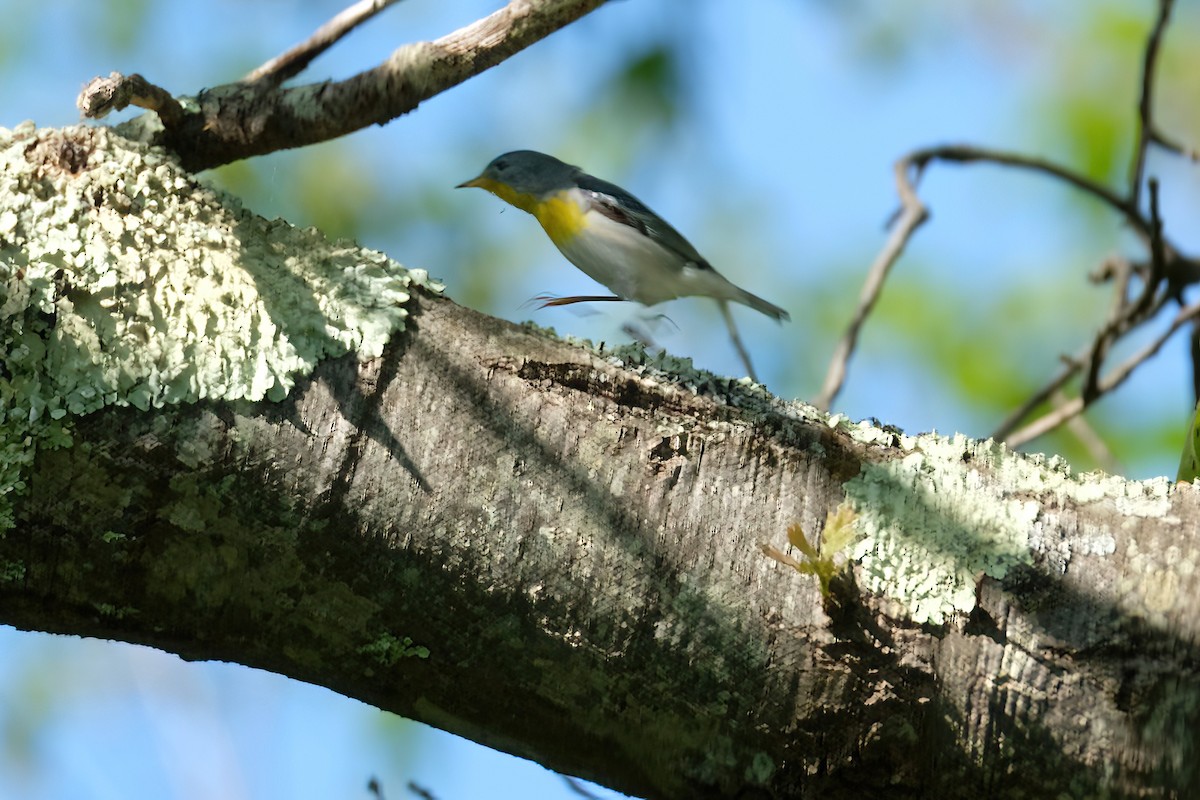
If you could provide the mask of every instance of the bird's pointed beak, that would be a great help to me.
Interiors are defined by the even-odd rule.
[[[457,185],[453,188],[465,188],[472,187],[485,188],[484,179],[480,176],[464,182]]]

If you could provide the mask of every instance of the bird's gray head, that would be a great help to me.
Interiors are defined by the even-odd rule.
[[[474,186],[499,194],[497,187],[506,187],[517,193],[539,197],[574,185],[574,178],[579,169],[547,154],[529,150],[519,150],[503,154],[491,161],[479,176],[455,188]]]

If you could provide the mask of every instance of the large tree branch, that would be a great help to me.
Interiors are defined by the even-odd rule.
[[[253,156],[330,140],[374,124],[383,124],[416,108],[420,103],[497,64],[603,4],[604,0],[515,0],[487,17],[433,41],[408,44],[396,50],[384,63],[341,81],[326,81],[287,89],[254,77],[206,90],[182,104],[182,112],[154,100],[160,95],[126,88],[124,76],[114,72],[110,78],[92,80],[77,103],[86,116],[97,116],[133,104],[157,110],[163,106],[172,110],[158,125],[143,117],[124,127],[128,133],[162,144],[176,154],[188,170],[199,171]]]
[[[1200,696],[1198,494],[1193,488],[1070,475],[1065,466],[961,438],[918,437],[828,418],[731,381],[696,374],[658,375],[633,356],[596,353],[466,310],[417,287],[379,299],[400,277],[396,264],[229,208],[160,156],[93,129],[38,133],[26,127],[0,143],[7,192],[0,193],[4,422],[0,478],[16,524],[0,540],[0,620],[20,627],[142,642],[195,659],[226,659],[274,670],[635,794],[663,797],[859,797],[872,794],[1082,796],[1196,792],[1200,785],[1193,711]],[[786,547],[785,529],[798,522],[813,543],[831,509],[854,509],[859,539],[836,558],[851,560],[823,598],[817,582],[763,555],[761,546]],[[340,343],[350,331],[363,343],[355,356],[278,359],[278,353],[308,353],[305,336]],[[369,351],[379,326],[392,331],[385,349]],[[65,400],[50,392],[72,374]]]

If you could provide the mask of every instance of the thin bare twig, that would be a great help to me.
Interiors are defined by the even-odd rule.
[[[717,302],[732,342],[746,370],[747,374],[755,383],[759,382],[748,353],[741,339],[727,302],[719,299]]]
[[[420,103],[480,73],[601,6],[607,0],[511,0],[503,8],[437,40],[412,43],[398,48],[381,64],[344,80],[265,90],[256,82],[238,82],[208,89],[184,107],[181,121],[160,132],[140,118],[122,126],[122,132],[174,151],[185,168],[195,172],[257,155],[323,142],[375,124],[383,124],[416,108]]]
[[[1150,140],[1167,151],[1184,158],[1194,163],[1200,162],[1200,150],[1191,147],[1187,147],[1167,137],[1158,130],[1153,128],[1148,135]]]
[[[897,161],[894,167],[898,193],[901,201],[901,212],[893,222],[891,234],[872,264],[860,294],[858,305],[844,335],[835,348],[820,392],[813,402],[816,407],[828,410],[844,384],[848,363],[855,349],[862,327],[877,301],[889,272],[902,253],[914,233],[928,218],[928,211],[917,196],[910,172],[913,168],[910,156]],[[917,179],[921,171],[917,167]]]
[[[1136,301],[1116,307],[1110,320],[1095,338],[1089,359],[1081,392],[1081,397],[1086,408],[1099,397],[1098,377],[1102,363],[1113,343],[1131,329],[1156,315],[1169,299],[1167,293],[1159,291],[1166,272],[1166,259],[1162,235],[1162,223],[1159,215],[1158,184],[1156,179],[1151,178],[1148,182],[1150,198],[1149,247],[1151,256],[1142,291]]]
[[[1097,333],[1082,355],[1066,359],[1067,367],[1028,400],[1015,412],[1009,415],[992,436],[1012,443],[1010,432],[1027,414],[1062,388],[1069,379],[1082,370],[1084,375],[1080,398],[1081,410],[1092,404],[1120,384],[1100,381],[1100,371],[1111,347],[1119,338],[1151,319],[1165,306],[1169,299],[1165,293],[1160,293],[1152,304],[1144,308],[1138,303],[1126,303],[1114,307],[1109,319]]]
[[[1064,366],[1051,380],[1006,417],[992,433],[991,438],[1011,442],[1011,436],[1018,424],[1036,408],[1046,402],[1082,370],[1086,369],[1082,396],[1084,408],[1099,399],[1109,388],[1099,380],[1099,371],[1111,344],[1134,328],[1153,318],[1165,305],[1169,299],[1165,293],[1160,294],[1150,308],[1140,310],[1128,300],[1128,285],[1135,268],[1127,264],[1115,270],[1117,284],[1114,290],[1114,301],[1106,324],[1097,332],[1090,343],[1074,356],[1063,358]]]
[[[436,797],[431,790],[409,779],[406,785],[407,791],[421,800],[436,800]]]
[[[1103,362],[1109,351],[1111,344],[1119,335],[1117,331],[1123,317],[1118,317],[1118,319],[1105,325],[1095,337],[1089,349],[1089,353],[1085,362],[1084,377],[1081,390],[1081,398],[1085,406],[1089,405],[1099,397],[1099,376]]]
[[[258,83],[262,86],[275,87],[301,72],[317,57],[356,27],[400,0],[361,0],[342,11],[319,28],[305,41],[258,67],[243,78],[243,82]]]
[[[1140,204],[1140,193],[1144,175],[1147,150],[1154,137],[1154,129],[1152,99],[1155,73],[1162,39],[1170,18],[1174,0],[1159,0],[1157,18],[1148,38],[1143,57],[1141,84],[1138,107],[1138,130],[1130,172],[1129,201],[1136,209]]]
[[[1149,193],[1149,210],[1150,232],[1149,248],[1151,257],[1144,291],[1135,306],[1138,311],[1143,311],[1148,307],[1157,287],[1163,279],[1167,277],[1168,265],[1167,249],[1163,237],[1163,225],[1160,212],[1159,199],[1159,184],[1157,178],[1151,178],[1147,181]]]
[[[1080,370],[1087,354],[1086,350],[1077,357],[1063,357],[1064,365],[1060,372],[1044,386],[1029,397],[1022,405],[1010,412],[994,431],[990,434],[990,438],[1000,441],[1006,441],[1023,419],[1041,405],[1049,400],[1069,382]]]
[[[1112,304],[1109,311],[1109,319],[1116,319],[1122,312],[1128,303],[1129,287],[1134,274],[1139,273],[1139,266],[1123,257],[1114,255],[1107,258],[1098,273],[1089,276],[1094,282],[1099,283],[1106,281],[1113,281],[1113,295]]]
[[[1105,394],[1119,387],[1137,367],[1156,354],[1179,328],[1200,318],[1200,304],[1194,304],[1180,310],[1168,328],[1151,342],[1105,376],[1100,381],[1100,394]],[[1007,437],[1006,442],[1012,447],[1018,447],[1046,433],[1082,412],[1087,406],[1081,397],[1077,397]]]
[[[561,776],[567,787],[580,796],[589,800],[600,800],[599,796],[587,789],[580,780],[571,776]]]
[[[1121,471],[1119,462],[1103,438],[1090,424],[1085,416],[1079,415],[1067,421],[1064,426],[1081,443],[1093,460],[1102,469],[1111,474],[1116,474]],[[1070,401],[1067,395],[1060,391],[1054,394],[1053,401],[1057,407]]]
[[[1094,197],[1122,214],[1138,232],[1148,236],[1148,223],[1141,215],[1138,208],[1109,188],[1081,174],[1053,162],[1037,157],[967,145],[943,145],[916,151],[909,157],[917,165],[936,160],[961,163],[984,162],[999,164],[1042,173],[1058,179]]]

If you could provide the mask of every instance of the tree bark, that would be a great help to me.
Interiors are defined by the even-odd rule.
[[[405,324],[378,358],[326,357],[279,402],[195,398],[146,410],[110,404],[73,420],[71,447],[39,446],[12,492],[15,527],[0,537],[0,621],[23,628],[141,642],[194,659],[230,660],[288,675],[633,794],[654,797],[1072,796],[1194,795],[1200,788],[1197,752],[1197,493],[1190,487],[1067,474],[1065,465],[1010,453],[991,443],[902,433],[830,418],[742,384],[691,372],[660,373],[630,353],[597,353],[466,309],[414,287]],[[100,168],[178,170],[130,145],[88,133],[81,167],[67,177],[27,184],[34,197],[1,226],[9,289],[46,257],[36,248],[47,209],[95,196],[72,220],[99,214],[114,198],[78,187]],[[825,597],[815,580],[763,555],[762,543],[783,547],[795,522],[815,541],[828,511],[853,507],[860,537]],[[99,224],[80,234],[111,245],[113,259],[153,260],[154,239],[111,238]],[[96,290],[80,278],[54,302],[51,330]],[[166,193],[143,200],[185,216],[195,208]],[[274,328],[290,332],[290,305],[272,304]],[[274,229],[242,221],[242,246]],[[212,257],[175,248],[176,261]],[[78,151],[54,150],[72,164]],[[264,293],[271,275],[254,274]]]

